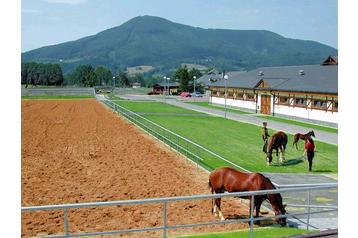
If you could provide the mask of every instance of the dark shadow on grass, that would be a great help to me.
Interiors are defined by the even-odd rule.
[[[306,159],[307,158],[303,156],[298,158],[287,160],[286,160],[282,163],[272,163],[272,166],[277,166],[275,167],[282,166],[289,166],[298,164],[304,162],[302,161]]]
[[[333,172],[332,170],[314,170],[313,168],[312,172],[322,173],[326,173]]]
[[[269,226],[277,223],[271,219],[269,219],[267,220],[256,221],[255,220],[254,225],[265,226]],[[229,220],[244,219],[248,219],[251,217],[248,215],[242,215],[234,214],[232,215],[228,215],[225,220]],[[263,216],[258,216],[261,217]]]

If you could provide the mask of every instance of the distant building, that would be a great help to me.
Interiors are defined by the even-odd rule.
[[[138,82],[136,82],[132,84],[132,88],[140,88],[141,86],[142,85]]]
[[[289,116],[329,122],[338,123],[338,57],[334,56],[330,56],[320,65],[287,66],[273,67],[262,67],[254,70],[229,72],[227,74],[229,78],[226,83],[227,93],[226,105],[249,109],[258,113],[275,115],[279,114]],[[225,82],[222,73],[213,71],[201,77],[199,80],[206,81],[209,89],[212,103],[221,104],[225,104]]]
[[[177,95],[179,92],[179,83],[177,82],[172,82],[163,84],[165,83],[157,84],[153,85],[153,88],[151,94],[163,94],[164,91],[166,95],[168,91],[169,93],[169,95]],[[169,86],[169,91],[168,89]]]

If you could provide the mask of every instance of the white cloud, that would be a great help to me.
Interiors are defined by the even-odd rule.
[[[45,0],[49,3],[56,3],[65,4],[76,5],[81,4],[86,2],[88,0]]]

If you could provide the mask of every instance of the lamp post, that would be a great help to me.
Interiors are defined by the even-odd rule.
[[[213,82],[217,82],[217,79],[211,78],[210,77],[208,81],[210,82],[210,85],[211,87]],[[212,103],[212,88],[210,91],[210,100],[209,101],[211,105]]]
[[[113,76],[113,88],[115,88],[115,76]]]
[[[195,84],[196,76],[193,76],[194,85],[193,94],[194,92],[194,96],[195,98],[196,89]]]
[[[224,77],[223,77],[225,81],[225,120],[227,116],[227,83],[228,75],[226,74],[224,75],[223,73]]]
[[[165,90],[165,84],[167,77],[165,76],[163,77],[164,81],[162,94],[164,98],[164,103],[165,101],[165,94],[164,96]]]
[[[193,94],[194,100],[195,102],[196,95],[196,91],[195,84],[196,76],[193,76],[193,87],[194,85]]]
[[[168,93],[167,93],[169,97],[170,93],[170,90],[169,85],[170,77],[165,78],[167,79],[167,87]]]

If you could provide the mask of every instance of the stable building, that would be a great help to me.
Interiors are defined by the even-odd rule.
[[[228,78],[229,79],[225,80],[222,73],[212,72],[203,76],[201,80],[208,81],[207,85],[210,92],[210,101],[215,104],[219,104],[248,109],[258,113],[272,115],[279,115],[302,118],[333,123],[338,123],[338,58],[335,56],[330,56],[320,65],[287,66],[273,67],[262,67],[254,70],[227,72]],[[227,93],[225,98],[225,88]]]
[[[169,93],[169,95],[177,95],[179,92],[179,83],[177,82],[170,82],[168,83],[158,83],[153,85],[151,94],[163,94]]]

